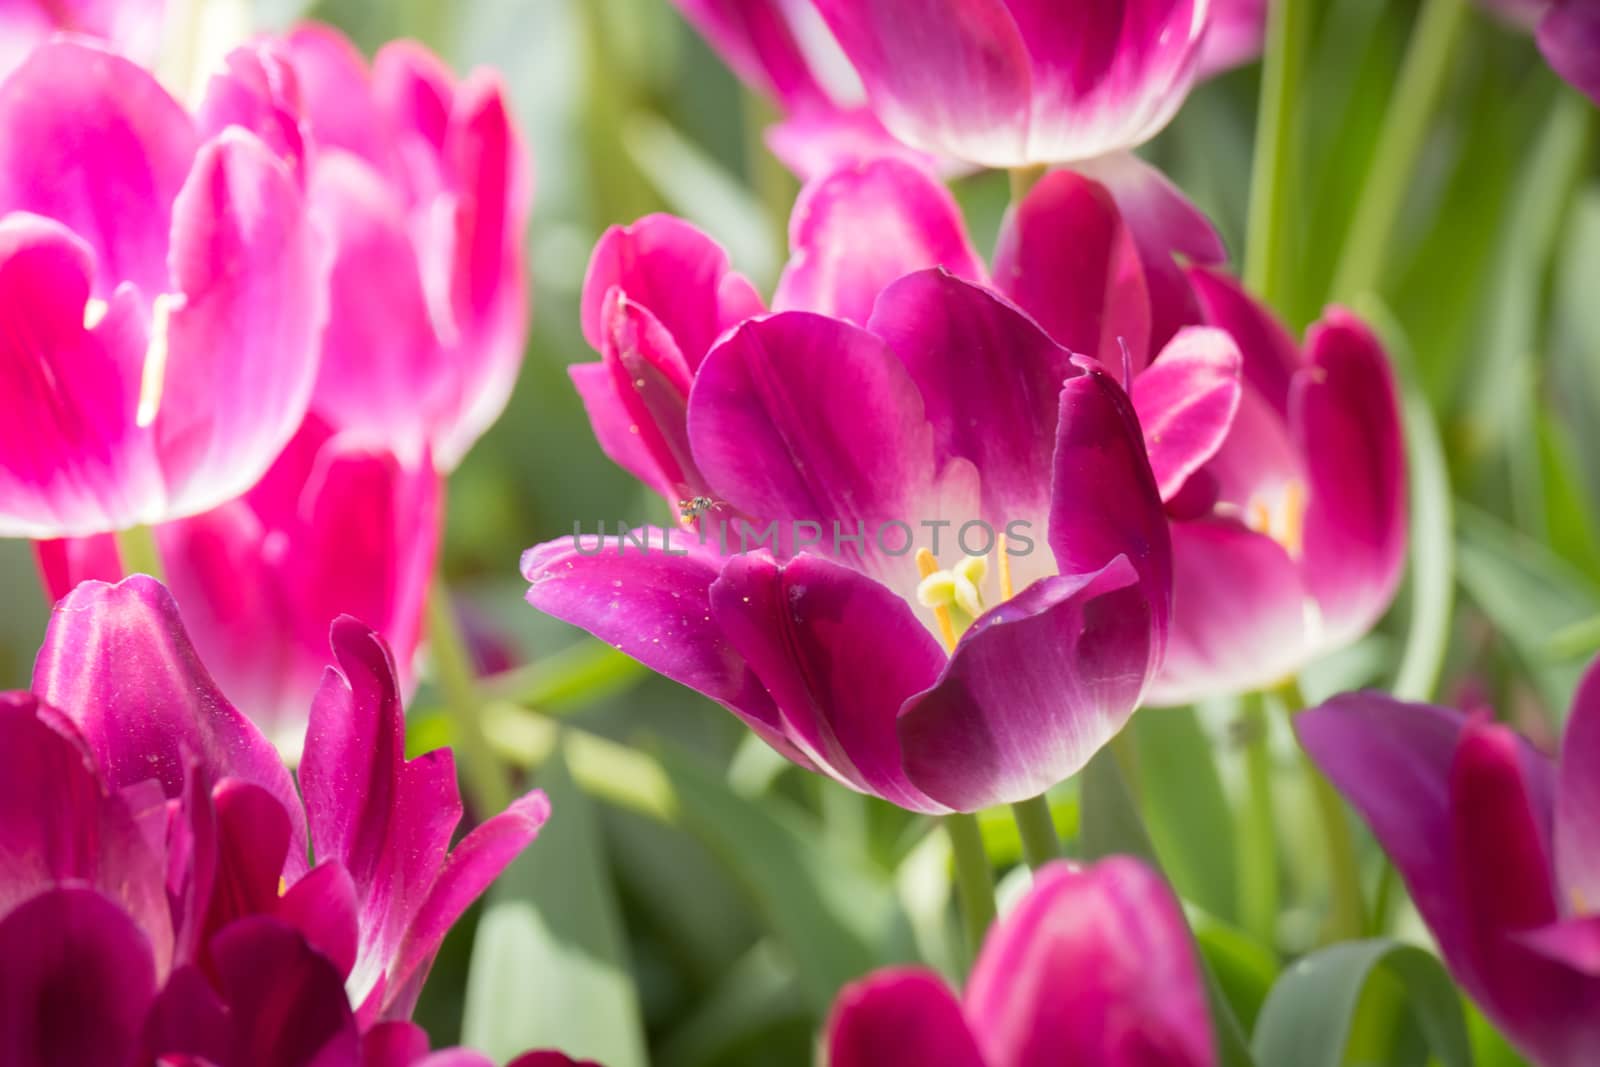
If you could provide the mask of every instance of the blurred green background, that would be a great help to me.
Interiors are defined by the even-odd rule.
[[[810,1063],[818,1023],[838,983],[886,961],[921,957],[953,971],[962,961],[948,907],[945,847],[926,822],[789,769],[749,739],[731,716],[525,608],[516,561],[526,546],[570,533],[574,522],[663,520],[664,508],[600,455],[564,368],[594,358],[579,333],[577,300],[589,251],[604,228],[661,209],[687,216],[727,244],[736,265],[768,293],[784,258],[787,211],[797,187],[761,145],[771,106],[743,88],[664,0],[331,0],[308,11],[278,0],[256,5],[266,27],[308,14],[343,28],[368,54],[390,37],[420,37],[461,71],[486,63],[500,68],[536,162],[536,205],[529,240],[536,316],[525,367],[509,410],[451,480],[445,568],[473,616],[516,648],[529,668],[494,683],[505,713],[493,731],[503,753],[531,766],[556,805],[547,833],[449,940],[418,1014],[441,1045],[461,1037],[501,1056],[530,1045],[557,1044],[615,1067]],[[1411,694],[1489,701],[1538,740],[1553,738],[1578,672],[1600,639],[1600,181],[1596,181],[1597,112],[1550,75],[1526,39],[1479,15],[1470,22],[1389,252],[1380,291],[1356,300],[1388,336],[1411,392],[1417,562],[1385,626],[1356,648],[1308,674],[1310,696],[1403,678]],[[1252,924],[1237,842],[1244,828],[1235,706],[1138,716],[1139,800],[1160,858],[1195,911],[1204,948],[1246,1029],[1285,959],[1313,944],[1325,883],[1318,854],[1295,832],[1306,805],[1285,730],[1273,738],[1280,807],[1266,816],[1289,861],[1274,914]],[[1405,0],[1320,0],[1307,92],[1298,116],[1293,276],[1281,281],[1297,329],[1321,309],[1417,9]],[[1212,215],[1233,250],[1242,249],[1259,72],[1250,67],[1199,87],[1170,129],[1146,152]],[[24,686],[46,613],[25,544],[0,542],[0,574],[14,607],[0,616],[0,685]],[[1364,996],[1356,1037],[1367,1027],[1375,1063],[1425,1063],[1414,1024],[1372,1024],[1402,992],[1377,982]],[[956,186],[980,250],[990,251],[1008,193],[1005,175],[962,178]],[[448,727],[426,685],[414,706],[414,746],[448,743]],[[1016,862],[1015,831],[1003,820],[984,826],[997,861]],[[1053,798],[1063,832],[1077,830],[1079,792],[1070,785]],[[1479,1063],[1516,1063],[1478,1023]],[[1389,929],[1419,934],[1400,906]]]

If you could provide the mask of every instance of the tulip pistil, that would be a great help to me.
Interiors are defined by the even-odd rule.
[[[165,370],[168,354],[168,334],[171,312],[182,298],[171,294],[161,294],[153,300],[149,342],[142,370],[139,398],[136,413],[136,425],[141,429],[149,427],[154,421],[159,411],[164,386]]]

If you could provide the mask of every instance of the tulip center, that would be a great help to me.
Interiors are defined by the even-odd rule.
[[[989,554],[965,556],[951,568],[940,569],[931,551],[921,547],[915,556],[922,578],[916,590],[917,602],[933,610],[946,646],[953,650],[960,636],[990,605],[986,603],[984,587],[990,572]],[[1009,557],[1003,535],[992,554],[998,558],[999,603],[1009,600],[1013,594]]]
[[[1271,538],[1282,546],[1292,558],[1298,560],[1303,550],[1304,532],[1304,516],[1308,501],[1305,485],[1299,478],[1293,478],[1273,490],[1255,493],[1251,498],[1245,510],[1244,519],[1248,528]]]

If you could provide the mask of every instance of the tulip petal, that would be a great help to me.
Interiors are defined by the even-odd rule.
[[[1449,805],[1449,771],[1467,719],[1459,713],[1434,706],[1399,701],[1381,693],[1365,692],[1340,695],[1296,717],[1295,729],[1308,755],[1363,817],[1407,884],[1418,907],[1448,956],[1456,956],[1464,942],[1464,917],[1450,862],[1440,854],[1441,843],[1450,840]]]
[[[225,780],[213,792],[218,848],[214,882],[206,922],[207,931],[220,929],[236,919],[272,913],[278,908],[281,879],[288,848],[289,830],[288,816],[277,800],[260,787],[235,780]]]
[[[1320,606],[1322,623],[1321,647],[1330,650],[1345,645],[1366,631],[1386,610],[1398,585],[1404,565],[1407,536],[1407,478],[1397,385],[1377,337],[1351,314],[1335,308],[1307,335],[1308,370],[1296,379],[1291,396],[1291,426],[1307,464],[1309,501],[1304,518],[1303,570],[1308,590]]]
[[[806,554],[781,566],[762,556],[744,555],[731,559],[710,591],[713,615],[730,642],[772,694],[790,740],[814,766],[858,790],[911,810],[942,814],[949,809],[929,799],[906,778],[895,722],[907,698],[931,685],[945,664],[945,654],[905,601],[877,582],[831,560]]]
[[[355,155],[385,175],[393,175],[399,168],[388,137],[388,129],[373,97],[369,69],[357,47],[331,26],[305,22],[274,42],[274,46],[293,66],[306,112],[305,121],[314,132],[319,149],[337,149]]]
[[[1030,54],[1033,84],[1028,143],[1029,158],[1042,162],[1091,159],[1144,143],[1161,130],[1181,106],[1198,66],[1207,6],[1204,0],[1129,0],[1064,6],[1051,0],[1005,0]]]
[[[1121,557],[1095,573],[1046,578],[979,618],[961,639],[944,673],[929,690],[908,700],[897,726],[910,782],[938,802],[963,812],[1033,798],[1077,772],[1119,731],[1133,711],[1157,658],[1151,606],[1130,563]]]
[[[329,288],[334,314],[330,315],[320,341],[325,354],[317,375],[313,408],[330,422],[384,440],[398,441],[409,453],[417,451],[454,401],[450,357],[441,344],[428,311],[419,262],[400,194],[377,172],[349,155],[328,152],[318,158],[311,180],[316,216],[331,236],[333,252]]]
[[[788,111],[828,105],[829,97],[814,75],[801,42],[793,30],[785,4],[771,0],[674,0],[674,4],[743,81],[763,92]]]
[[[0,779],[0,915],[43,890],[67,883],[91,886],[123,910],[146,932],[155,964],[165,973],[172,960],[173,936],[162,857],[145,840],[133,813],[120,795],[108,794],[98,777],[90,755],[65,723],[57,730],[46,720],[56,715],[27,694],[0,694],[0,748],[11,762],[11,770]]]
[[[993,929],[973,970],[965,1000],[967,1017],[988,1064],[1114,1064],[1143,1067],[1212,1067],[1216,1060],[1208,1007],[1190,935],[1177,901],[1162,879],[1136,860],[1115,856],[1084,870],[1059,861],[1036,873],[1033,886],[1017,907]]]
[[[1291,382],[1305,364],[1294,338],[1271,313],[1242,288],[1238,281],[1218,271],[1195,268],[1189,272],[1188,278],[1200,303],[1206,323],[1224,330],[1235,340],[1241,352],[1243,378],[1282,419],[1288,417]]]
[[[270,917],[242,919],[218,933],[210,945],[219,984],[231,1018],[237,1067],[344,1067],[358,1061],[360,1041],[337,969],[295,930]]]
[[[1578,911],[1600,908],[1600,665],[1591,665],[1578,685],[1562,744],[1555,809],[1555,860],[1561,891],[1580,903]]]
[[[1538,26],[1537,33],[1538,44],[1550,65],[1559,75],[1600,106],[1600,6],[1589,0],[1556,0]]]
[[[816,523],[823,538],[832,531],[865,532],[863,544],[841,547],[838,556],[901,588],[917,580],[909,557],[889,558],[877,534],[890,524],[924,518],[942,491],[935,462],[934,434],[925,417],[922,398],[903,364],[877,336],[843,322],[804,312],[784,312],[741,325],[706,358],[690,399],[689,426],[694,455],[710,485],[737,510],[794,527],[801,522]]]
[[[582,321],[585,338],[598,351],[603,349],[604,334],[602,313],[609,290],[619,287],[628,300],[648,310],[670,334],[690,371],[696,370],[715,341],[726,329],[766,309],[751,283],[730,269],[727,253],[719,244],[690,224],[671,216],[653,214],[625,227],[612,227],[602,238],[592,256],[583,287]]]
[[[569,365],[568,374],[583,404],[596,438],[606,456],[664,498],[670,498],[676,490],[662,470],[650,448],[643,440],[643,426],[635,421],[616,385],[611,368],[605,362]]]
[[[319,246],[297,186],[281,162],[254,136],[234,127],[203,147],[175,206],[171,256],[173,279],[180,295],[167,324],[165,367],[160,388],[141,395],[141,409],[153,400],[155,440],[173,499],[164,518],[177,518],[211,508],[246,491],[258,481],[301,424],[318,369],[316,331],[325,307]]]
[[[797,113],[766,129],[764,139],[775,156],[804,183],[821,178],[842,167],[889,157],[897,158],[922,168],[943,170],[937,158],[895,140],[868,108],[854,107],[846,109],[822,109]]]
[[[805,760],[785,739],[779,712],[759,679],[713,619],[709,590],[720,575],[721,562],[710,552],[692,548],[688,535],[648,529],[640,531],[651,547],[647,552],[631,539],[580,537],[564,538],[527,550],[522,559],[522,574],[531,584],[526,600],[537,609],[583,629],[668,678],[697,691],[728,708],[770,744],[798,763]]]
[[[403,713],[390,652],[376,633],[347,615],[334,622],[331,639],[337,666],[329,668],[313,703],[300,779],[313,851],[318,863],[336,859],[349,871],[360,903],[360,951],[349,981],[353,1003],[361,1004],[392,969],[426,887],[431,886],[445,864],[449,841],[463,813],[450,751],[444,749],[407,762]]]
[[[432,962],[446,934],[471,905],[533,841],[551,813],[549,802],[542,792],[535,790],[513,801],[508,808],[479,824],[454,848],[414,914],[396,954],[384,995],[384,1015],[409,1017]]]
[[[95,252],[94,292],[106,299],[120,282],[133,282],[147,301],[168,288],[167,252],[175,199],[188,174],[198,144],[190,118],[149,73],[130,61],[80,41],[58,40],[41,45],[0,86],[0,213],[27,211],[59,220],[86,241]]]
[[[977,470],[984,518],[997,530],[1020,520],[1043,532],[1051,507],[1050,484],[1063,382],[1081,373],[1066,350],[1051,340],[1027,316],[988,290],[933,269],[901,279],[886,290],[871,323],[872,331],[887,342],[907,368],[922,397],[940,460],[953,456],[970,461]],[[1020,562],[1017,588],[1051,571],[1048,555],[1042,552]]]
[[[1209,218],[1162,173],[1130,152],[1119,152],[1076,165],[1087,176],[1104,184],[1113,196],[1139,250],[1151,303],[1151,350],[1158,353],[1183,326],[1194,324],[1200,316],[1196,296],[1175,256],[1180,254],[1194,264],[1216,264],[1228,258],[1226,248]]]
[[[58,224],[34,215],[16,214],[0,218],[0,372],[8,386],[8,417],[0,423],[0,536],[58,537],[91,534],[132,524],[161,506],[165,492],[158,466],[134,419],[147,341],[146,309],[135,290],[125,286],[112,296],[103,317],[92,328],[85,328],[91,281],[90,249]]]
[[[69,593],[79,582],[90,581],[116,582],[124,573],[119,549],[114,535],[105,534],[82,538],[59,539],[35,542],[35,553],[46,595],[52,604]]]
[[[1135,412],[1127,396],[1104,371],[1093,369],[1067,382],[1061,391],[1048,541],[1063,575],[1085,575],[1107,568],[1117,557],[1125,557],[1137,571],[1147,599],[1155,631],[1152,648],[1158,661],[1165,641],[1172,600],[1172,551],[1168,526]]]
[[[101,894],[87,888],[62,888],[46,892],[13,909],[0,922],[0,1061],[11,1067],[123,1067],[137,1058],[145,1012],[156,994],[156,974],[148,940],[128,915]]]
[[[916,271],[936,267],[981,284],[987,282],[987,271],[968,240],[960,210],[947,189],[922,168],[890,157],[846,167],[806,186],[796,203],[790,225],[791,259],[780,278],[773,302],[774,310],[806,310],[866,326],[880,293],[893,282]]]
[[[291,164],[298,181],[303,182],[305,173],[306,145],[300,118],[304,108],[293,66],[269,43],[240,46],[225,57],[225,68],[211,77],[197,115],[200,130],[207,136],[216,136],[229,126],[238,126],[253,133],[278,156]]]
[[[450,323],[460,332],[462,348],[457,358],[459,381],[456,409],[434,442],[440,465],[450,470],[504,411],[520,369],[528,331],[528,291],[523,247],[533,192],[527,149],[509,113],[505,89],[497,72],[479,69],[458,90],[442,155],[453,193],[440,201],[438,211],[450,256],[424,277],[434,279],[433,307],[449,309]],[[438,279],[448,269],[448,292]]]
[[[1143,429],[1147,450],[1163,501],[1172,500],[1187,479],[1217,453],[1230,430],[1241,399],[1239,348],[1227,334],[1214,328],[1188,328],[1180,332],[1150,367],[1134,379],[1131,398]]]
[[[960,1002],[938,975],[918,968],[887,968],[841,989],[824,1030],[829,1067],[921,1067],[935,1063],[945,1067],[984,1067],[985,1062],[964,1019]]]
[[[1209,22],[1200,62],[1199,77],[1203,79],[1254,61],[1262,55],[1267,17],[1267,0],[1211,0]]]
[[[1600,978],[1600,915],[1591,914],[1538,927],[1518,935],[1515,940],[1547,959],[1565,966],[1589,978]]]
[[[413,1067],[427,1057],[430,1047],[428,1035],[420,1026],[408,1021],[388,1021],[377,1024],[364,1033],[361,1062],[366,1067]]]
[[[1149,697],[1151,703],[1161,705],[1185,704],[1209,694],[1244,692],[1274,684],[1298,669],[1307,655],[1304,585],[1299,568],[1278,542],[1226,518],[1203,518],[1172,523],[1173,581],[1173,614],[1165,658]]]
[[[1005,220],[995,254],[995,283],[1040,323],[1058,343],[1074,352],[1093,357],[1118,374],[1131,361],[1130,371],[1137,374],[1150,360],[1150,298],[1137,246],[1107,188],[1072,171],[1055,171],[1042,178]]]
[[[157,996],[145,1021],[144,1042],[146,1051],[156,1057],[160,1067],[205,1067],[210,1064],[231,1063],[234,1044],[232,1024],[227,1008],[200,967],[191,965],[180,968],[173,973]]]
[[[1558,910],[1549,845],[1551,811],[1538,801],[1546,798],[1546,789],[1535,789],[1528,780],[1531,774],[1546,776],[1551,772],[1543,756],[1531,759],[1523,741],[1507,727],[1470,719],[1455,750],[1450,777],[1451,820],[1456,863],[1470,924],[1488,963],[1493,957],[1491,946],[1501,933],[1545,925],[1558,919]]]
[[[1028,52],[1015,21],[1000,0],[815,0],[815,4],[859,75],[873,106],[887,128],[903,141],[927,151],[993,167],[1008,167],[1026,164],[1031,83]]]
[[[284,892],[272,911],[274,917],[299,931],[309,945],[328,958],[343,977],[348,976],[355,965],[359,949],[359,905],[356,888],[348,870],[338,861],[322,862]]]
[[[160,781],[169,799],[183,794],[188,759],[197,759],[213,779],[232,777],[261,786],[281,804],[291,820],[290,876],[304,871],[305,831],[300,799],[277,752],[216,688],[190,643],[171,595],[154,579],[135,575],[115,585],[83,583],[56,606],[35,666],[33,688],[42,700],[61,710],[82,732],[111,788],[120,789],[154,777]]]

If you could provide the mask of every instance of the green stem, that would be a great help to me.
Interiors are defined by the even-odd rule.
[[[1324,838],[1330,872],[1332,912],[1327,933],[1332,941],[1362,937],[1366,927],[1363,893],[1353,837],[1341,797],[1302,750],[1305,766]],[[1297,680],[1291,679],[1277,690],[1277,698],[1291,718],[1305,708],[1305,701]]]
[[[124,575],[145,574],[164,581],[164,572],[153,529],[148,526],[138,526],[116,532],[115,537]]]
[[[1011,805],[1013,817],[1021,838],[1024,856],[1030,868],[1035,870],[1060,856],[1060,844],[1053,821],[1047,796],[1041,795]]]
[[[1297,104],[1302,92],[1313,11],[1312,0],[1279,0],[1270,5],[1251,184],[1246,255],[1246,285],[1282,311],[1291,280],[1293,202],[1291,196],[1295,186]]]
[[[1270,739],[1271,731],[1262,693],[1251,693],[1244,696],[1244,709],[1238,724],[1243,739],[1247,801],[1240,815],[1240,913],[1246,929],[1263,945],[1271,947],[1277,944],[1277,923],[1280,907],[1278,850],[1274,812],[1273,773]]]
[[[976,815],[957,813],[944,817],[944,824],[952,845],[956,888],[971,956],[974,960],[982,945],[986,932],[996,913],[992,872]]]
[[[1047,167],[1043,164],[1015,168],[1009,171],[1011,200],[1013,207],[1019,205],[1047,171]]]
[[[511,800],[510,790],[487,738],[482,717],[483,707],[469,653],[456,620],[448,591],[442,578],[436,578],[429,593],[427,607],[427,633],[430,653],[440,689],[456,725],[456,749],[460,759],[460,775],[480,819],[504,810]]]
[[[1426,0],[1412,34],[1334,278],[1332,298],[1344,302],[1380,287],[1384,262],[1405,197],[1464,34],[1468,9],[1467,0]]]

